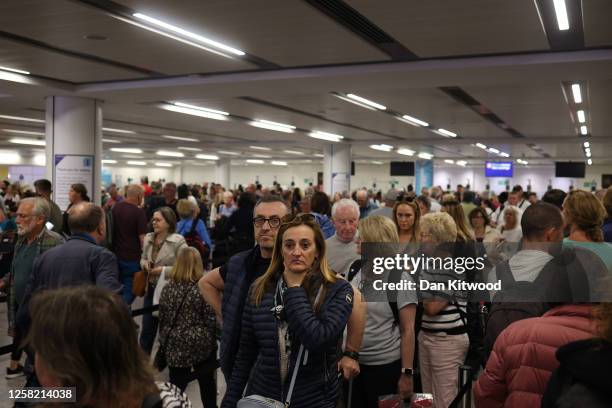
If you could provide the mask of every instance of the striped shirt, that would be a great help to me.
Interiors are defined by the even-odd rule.
[[[462,280],[463,276],[450,271],[440,270],[421,270],[419,278],[421,282],[425,280],[432,284],[443,284],[444,288],[438,287],[432,287],[422,290],[420,294],[422,299],[434,299],[447,301],[448,305],[444,309],[434,316],[423,315],[421,327],[428,332],[446,332],[450,334],[460,334],[466,328],[467,298],[466,291],[456,290],[449,286],[451,281]]]

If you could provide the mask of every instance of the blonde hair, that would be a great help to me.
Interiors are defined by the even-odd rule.
[[[360,238],[363,242],[376,242],[399,243],[399,237],[397,229],[394,223],[387,217],[374,215],[365,218],[359,221],[358,230],[359,230]]]
[[[458,232],[455,220],[448,213],[442,212],[438,212],[434,213],[429,213],[421,218],[421,230],[427,229],[438,243],[445,242],[455,242],[457,239]]]
[[[176,282],[196,282],[204,275],[204,269],[200,253],[195,248],[189,247],[182,247],[177,254],[176,260],[171,272],[171,279]]]
[[[325,299],[326,291],[326,285],[335,283],[338,279],[335,273],[329,266],[326,255],[326,246],[325,239],[318,224],[315,219],[311,214],[299,214],[294,217],[286,216],[277,233],[271,261],[270,265],[264,274],[255,281],[252,286],[251,300],[255,305],[259,306],[263,297],[266,292],[272,292],[274,286],[283,273],[284,267],[282,250],[283,244],[283,237],[286,231],[291,228],[298,227],[303,225],[309,227],[313,231],[315,244],[318,254],[310,270],[304,280],[302,285],[306,291],[310,299],[314,299],[320,286],[315,284],[321,280],[315,278],[322,278],[322,293],[318,302],[314,307],[317,312]]]
[[[195,210],[196,209],[194,203],[187,199],[182,199],[178,201],[177,206],[176,206],[179,217],[182,219],[192,218],[194,216]]]
[[[453,220],[455,221],[457,233],[457,239],[461,241],[467,241],[474,240],[474,236],[472,231],[470,227],[468,227],[467,218],[460,203],[451,195],[452,199],[448,200],[445,199],[442,204],[443,208],[442,210],[452,217]],[[447,198],[448,194],[444,196]]]
[[[603,222],[607,215],[607,212],[602,203],[592,194],[583,190],[574,190],[568,195],[563,204],[563,213],[568,224],[573,224],[587,235],[590,240],[594,242],[603,242],[603,233],[602,228]]]

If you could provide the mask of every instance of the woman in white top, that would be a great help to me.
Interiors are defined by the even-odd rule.
[[[514,206],[508,206],[503,210],[502,214],[504,221],[504,225],[498,227],[498,231],[500,232],[502,237],[506,242],[511,243],[517,243],[521,241],[522,237],[522,231],[520,222],[522,213],[518,207]]]
[[[376,291],[373,281],[381,279],[385,282],[404,280],[410,280],[409,274],[401,271],[390,272],[400,275],[373,275],[370,264],[366,263],[352,280],[352,284],[359,288],[369,300],[367,307],[367,316],[362,345],[359,355],[360,373],[353,381],[351,400],[353,408],[366,408],[378,406],[378,398],[383,395],[398,394],[404,399],[409,398],[413,392],[412,373],[415,341],[414,324],[418,299],[416,291],[404,290],[397,292],[396,302],[390,303],[386,292]],[[397,248],[393,248],[391,244],[399,244],[397,228],[389,217],[373,215],[359,221],[359,235],[357,252],[361,254],[361,242],[390,244],[388,256],[394,256]]]

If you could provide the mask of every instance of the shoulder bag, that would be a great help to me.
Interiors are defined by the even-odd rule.
[[[160,341],[160,346],[154,358],[154,365],[160,372],[164,370],[167,366],[166,351],[166,347],[168,343],[173,330],[175,326],[180,312],[187,296],[189,292],[189,289],[187,289],[175,313],[168,332],[168,335],[163,345]]]

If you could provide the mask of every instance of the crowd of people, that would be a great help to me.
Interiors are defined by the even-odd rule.
[[[517,186],[498,195],[489,192],[475,193],[459,185],[454,192],[435,186],[416,193],[411,186],[384,192],[362,189],[328,196],[319,185],[303,189],[253,183],[232,189],[214,183],[198,185],[152,182],[143,177],[140,184],[105,187],[101,203],[92,203],[84,184],[71,185],[68,207],[63,213],[52,199],[52,185],[47,179],[34,182],[34,191],[5,181],[0,184],[1,273],[0,289],[8,295],[9,329],[14,342],[6,378],[26,377],[26,386],[75,386],[79,404],[92,407],[191,406],[184,392],[191,381],[198,381],[203,407],[217,407],[217,367],[228,385],[220,407],[276,406],[311,407],[377,407],[381,396],[407,400],[416,392],[432,394],[434,407],[449,407],[460,390],[459,368],[466,363],[474,380],[473,395],[476,407],[563,406],[611,406],[610,367],[612,363],[612,290],[612,188],[595,192],[550,190],[540,197]],[[392,296],[372,291],[372,262],[366,255],[370,244],[388,244],[385,250],[415,255],[488,258],[484,271],[468,270],[462,280],[504,283],[505,291],[474,294],[461,290],[400,291]],[[454,271],[422,269],[385,271],[385,281],[435,280]],[[139,327],[129,312],[136,297],[143,297],[144,313]],[[167,368],[169,382],[160,382],[155,371]]]

